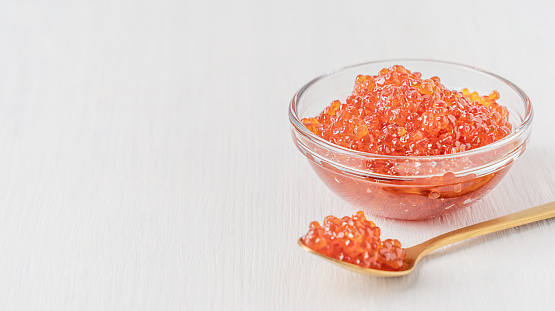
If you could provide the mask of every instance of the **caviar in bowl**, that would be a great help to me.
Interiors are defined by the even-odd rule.
[[[346,201],[376,216],[407,220],[425,219],[438,216],[469,205],[487,194],[506,174],[515,160],[524,152],[529,137],[532,117],[532,106],[526,94],[514,84],[496,75],[471,67],[452,63],[426,60],[404,60],[400,59],[367,63],[344,68],[321,76],[309,82],[296,93],[290,104],[289,115],[294,142],[300,151],[306,156],[316,173],[329,188]],[[466,88],[484,95],[496,91],[500,96],[497,102],[506,109],[511,130],[503,138],[473,149],[434,155],[391,155],[351,149],[329,141],[315,134],[312,129],[307,128],[305,120],[319,115],[336,100],[343,102],[352,93],[355,80],[360,75],[373,75],[389,67],[401,65],[413,72],[421,73],[423,77],[440,77],[442,85],[449,90],[460,91]]]

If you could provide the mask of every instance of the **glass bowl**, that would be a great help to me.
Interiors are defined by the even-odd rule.
[[[343,199],[373,215],[405,220],[418,220],[439,216],[467,206],[480,199],[493,189],[506,174],[514,162],[525,150],[530,135],[533,112],[529,98],[521,89],[509,81],[496,75],[473,67],[447,62],[427,60],[399,59],[372,62],[346,67],[320,76],[309,82],[296,93],[290,103],[289,115],[293,139],[298,149],[305,155],[315,172],[328,187]],[[421,72],[423,78],[438,76],[447,89],[460,91],[464,88],[486,95],[497,89],[500,95],[498,103],[508,108],[510,121],[513,131],[508,136],[491,144],[471,150],[454,154],[434,156],[387,156],[356,151],[333,144],[314,134],[301,123],[302,118],[318,116],[333,100],[344,101],[352,92],[358,74],[375,75],[382,69],[400,64],[412,72]],[[385,166],[393,173],[383,174]]]

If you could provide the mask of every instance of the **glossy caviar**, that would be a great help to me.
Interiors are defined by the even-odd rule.
[[[360,211],[350,217],[346,216],[340,219],[333,216],[326,217],[322,226],[317,222],[312,222],[308,232],[302,239],[304,244],[308,247],[324,255],[367,268],[393,271],[400,270],[403,266],[403,261],[405,257],[405,251],[398,240],[390,239],[380,241],[381,230],[373,222],[366,219],[364,212]]]
[[[402,156],[425,156],[451,154],[485,146],[503,138],[511,132],[511,125],[508,121],[508,110],[496,102],[499,98],[499,93],[495,90],[488,96],[481,96],[464,88],[461,92],[446,89],[438,77],[423,80],[420,73],[407,70],[402,66],[397,65],[381,70],[377,76],[361,75],[357,76],[352,94],[346,99],[345,104],[335,99],[317,118],[306,118],[301,121],[312,132],[330,142],[351,149],[376,154]]]

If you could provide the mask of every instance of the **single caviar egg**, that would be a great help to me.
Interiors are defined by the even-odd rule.
[[[321,226],[318,222],[311,222],[308,233],[302,238],[304,244],[315,251],[327,256],[363,267],[382,270],[395,271],[401,270],[403,266],[405,255],[405,251],[398,240],[392,239],[380,240],[381,230],[373,222],[366,219],[364,212],[360,211],[350,217],[346,216],[340,219],[333,216],[327,216]]]
[[[469,150],[490,144],[508,135],[511,131],[511,125],[508,121],[508,110],[497,103],[500,94],[495,90],[488,96],[483,96],[465,89],[458,91],[446,89],[439,78],[422,79],[421,74],[417,72],[411,72],[402,66],[397,65],[382,69],[377,75],[357,75],[352,93],[343,103],[338,100],[333,101],[319,116],[301,120],[307,129],[326,140],[337,145],[359,151],[375,154],[401,156],[426,156],[450,154]]]

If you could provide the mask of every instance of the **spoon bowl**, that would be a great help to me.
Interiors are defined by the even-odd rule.
[[[396,277],[409,274],[414,271],[419,261],[427,254],[441,247],[471,238],[511,228],[530,223],[550,218],[555,217],[555,201],[542,205],[473,225],[469,226],[446,233],[414,246],[405,249],[406,253],[403,268],[398,271],[390,271],[367,268],[365,268],[330,257],[317,252],[306,246],[303,242],[302,238],[298,238],[298,243],[305,251],[319,256],[324,259],[345,269],[358,273],[380,277]]]
[[[394,277],[406,275],[410,273],[414,270],[416,262],[418,262],[413,259],[409,259],[409,255],[410,251],[414,249],[414,247],[406,249],[406,255],[403,267],[403,269],[399,271],[390,271],[367,268],[362,267],[354,264],[342,261],[319,253],[308,247],[303,243],[302,238],[299,238],[297,242],[301,248],[308,252],[330,261],[332,263],[350,271],[362,274],[370,275],[380,277]]]

